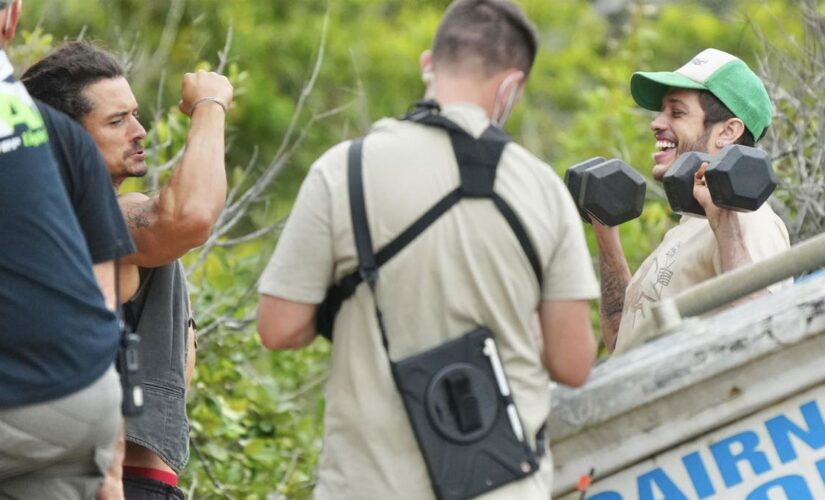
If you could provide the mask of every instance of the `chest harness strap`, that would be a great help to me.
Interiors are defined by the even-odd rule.
[[[505,219],[517,238],[542,290],[542,267],[536,251],[524,226],[516,213],[504,199],[494,191],[497,166],[510,137],[498,128],[489,126],[477,140],[458,125],[438,113],[438,108],[431,103],[419,103],[419,108],[403,117],[404,120],[444,129],[449,135],[460,173],[460,185],[443,197],[394,239],[376,253],[373,252],[364,199],[362,176],[362,158],[363,138],[353,140],[348,153],[348,184],[352,222],[360,264],[359,268],[345,276],[336,284],[329,288],[316,316],[316,326],[319,333],[331,340],[336,315],[345,300],[352,296],[360,283],[377,277],[378,269],[396,255],[452,207],[464,198],[487,198],[491,200]]]

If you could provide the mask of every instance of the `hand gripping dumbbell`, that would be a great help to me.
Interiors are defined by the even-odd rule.
[[[606,160],[602,157],[596,157],[575,165],[567,170],[564,180],[578,208],[581,217],[587,222],[591,223],[591,217],[608,226],[615,226],[641,215],[645,196],[646,182],[642,176],[623,161],[616,159]]]
[[[739,145],[727,145],[717,155],[695,152],[690,152],[680,155],[664,176],[663,183],[668,201],[673,211],[680,214],[689,213],[705,217],[705,211],[693,195],[694,177],[703,162],[710,164],[704,175],[707,186],[714,204],[719,207],[744,212],[757,210],[766,200],[777,186],[777,179],[767,155],[764,151],[755,148]]]

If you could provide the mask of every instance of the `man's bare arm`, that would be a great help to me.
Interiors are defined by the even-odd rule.
[[[158,195],[150,197],[135,192],[120,197],[119,202],[137,249],[136,253],[123,259],[125,263],[134,264],[144,267],[154,267],[171,262],[207,240],[214,224],[223,209],[226,197],[227,187],[224,159],[225,112],[221,105],[206,97],[215,99],[227,107],[231,104],[233,92],[230,82],[222,75],[200,71],[195,74],[185,74],[183,81],[180,108],[192,118],[183,157]]]
[[[695,175],[694,182],[694,196],[704,209],[706,214],[708,223],[715,236],[719,252],[721,273],[725,273],[752,263],[753,259],[746,245],[740,222],[739,216],[737,212],[717,207],[713,202],[705,182],[704,173],[708,166],[705,162]],[[739,304],[768,293],[766,288],[732,302],[729,306]]]
[[[591,329],[588,302],[584,300],[560,300],[556,301],[542,301],[539,311],[539,316],[544,343],[543,360],[546,368],[554,381],[573,387],[581,386],[586,382],[596,356],[597,346]]]
[[[714,234],[719,248],[721,273],[724,273],[752,263],[752,258],[746,246],[739,221],[739,215],[735,212],[723,209],[720,215],[718,224],[714,230]]]
[[[308,304],[291,301],[277,297],[261,294],[257,310],[257,328],[263,345],[270,350],[289,349],[295,349],[307,346],[314,340],[316,332],[315,326],[316,304]]]
[[[111,260],[98,263],[93,265],[94,274],[98,285],[103,295],[105,304],[108,309],[113,310],[115,309],[115,284],[114,261]]]
[[[608,349],[612,352],[615,346],[623,309],[626,290],[631,277],[630,269],[625,258],[619,237],[618,228],[604,226],[595,221],[593,226],[599,248],[599,261],[601,290],[600,313],[600,321],[602,337]]]

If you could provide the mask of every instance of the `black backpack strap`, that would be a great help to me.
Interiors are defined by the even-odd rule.
[[[536,277],[540,291],[543,286],[543,271],[538,254],[526,229],[517,214],[505,200],[494,191],[497,167],[504,150],[510,139],[501,129],[490,126],[477,141],[453,123],[449,129],[453,147],[460,171],[462,195],[466,197],[486,197],[491,198],[499,211],[503,216],[516,236],[525,254]],[[443,121],[452,123],[439,115],[431,116],[421,122],[439,123]],[[460,133],[453,132],[457,127]]]
[[[353,140],[348,151],[348,184],[351,216],[355,242],[359,263],[359,273],[362,279],[366,281],[373,287],[377,276],[378,267],[372,245],[372,240],[367,217],[364,197],[362,167],[362,160],[363,138]]]
[[[516,213],[504,199],[496,193],[492,193],[492,199],[499,211],[504,216],[518,240],[527,258],[536,277],[540,292],[543,288],[543,272],[539,257],[526,230],[518,217]]]
[[[376,291],[379,265],[376,261],[376,256],[372,247],[372,240],[367,217],[363,185],[362,151],[364,138],[359,138],[352,142],[348,151],[348,185],[350,201],[350,210],[354,236],[359,262],[358,274],[362,280],[367,282],[373,294],[375,312],[384,348],[389,357],[388,342],[382,314],[377,302]]]
[[[418,219],[409,226],[399,235],[378,252],[377,257],[377,262],[379,267],[390,260],[453,206],[460,201],[462,197],[462,193],[460,188],[456,188],[442,198]]]
[[[377,273],[377,265],[372,248],[372,243],[363,195],[362,162],[363,138],[357,138],[351,142],[348,152],[348,169],[347,173],[351,215],[356,248],[359,260],[359,268],[347,275],[328,289],[324,301],[320,304],[316,313],[316,331],[331,341],[335,318],[343,302],[353,295],[358,285],[363,281],[364,277]]]
[[[463,197],[460,186],[447,194],[376,254],[373,254],[371,236],[368,226],[363,192],[362,169],[362,138],[352,142],[348,155],[348,182],[351,213],[356,246],[359,258],[359,268],[342,278],[339,282],[328,289],[324,302],[320,305],[316,315],[316,329],[323,336],[331,340],[335,318],[343,302],[353,295],[358,285],[369,278],[376,276],[378,268],[390,260],[453,206]]]
[[[502,130],[491,126],[476,140],[458,125],[437,113],[437,107],[421,106],[402,119],[442,128],[448,132],[459,168],[461,185],[447,194],[376,254],[373,252],[363,194],[362,167],[362,139],[353,140],[348,153],[348,183],[353,227],[359,259],[359,268],[328,289],[324,302],[319,307],[316,319],[316,327],[319,333],[331,340],[335,317],[343,302],[353,295],[358,285],[363,281],[371,281],[373,289],[379,267],[389,261],[453,206],[465,197],[473,198],[486,197],[492,200],[516,236],[535,274],[540,291],[543,285],[543,276],[540,261],[528,233],[516,213],[505,200],[494,191],[497,165],[510,138]]]

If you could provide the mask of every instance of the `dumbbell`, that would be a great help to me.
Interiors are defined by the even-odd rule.
[[[703,162],[710,164],[704,175],[707,186],[714,204],[719,207],[742,212],[757,210],[766,201],[777,185],[777,179],[767,155],[764,151],[755,148],[739,145],[727,145],[716,155],[697,152],[689,152],[681,155],[662,178],[668,201],[673,211],[680,214],[689,213],[705,217],[705,211],[693,196],[694,177]]]
[[[645,179],[637,172],[624,162],[617,159],[606,160],[602,157],[595,157],[568,168],[564,180],[576,204],[582,219],[591,224],[591,217],[608,226],[615,226],[639,216],[642,212],[646,187]]]

